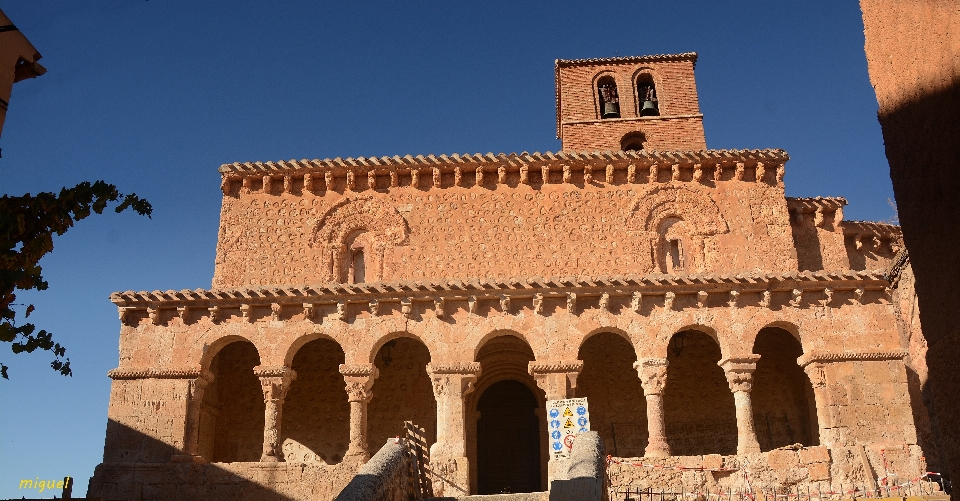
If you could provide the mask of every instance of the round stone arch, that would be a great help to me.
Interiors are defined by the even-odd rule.
[[[728,227],[717,205],[704,189],[691,187],[689,183],[672,182],[665,184],[655,184],[640,192],[625,214],[628,227],[645,235],[647,249],[641,249],[638,258],[643,259],[648,255],[652,257],[651,269],[658,269],[662,272],[667,272],[667,260],[669,252],[667,248],[667,233],[674,224],[664,224],[682,222],[683,235],[676,237],[681,240],[685,273],[691,273],[708,271],[705,253],[705,239],[710,236],[728,232]]]
[[[390,342],[402,338],[408,338],[416,341],[425,346],[430,354],[431,361],[436,357],[434,351],[430,346],[421,336],[408,330],[391,330],[391,331],[381,334],[371,346],[368,352],[368,362],[375,363],[377,357],[383,347]]]
[[[599,334],[606,333],[610,333],[618,335],[633,347],[635,355],[639,359],[641,357],[638,346],[631,337],[629,333],[622,329],[617,327],[607,326],[601,326],[593,329],[576,337],[580,338],[576,340],[577,354],[583,348],[584,344],[592,338]]]
[[[530,339],[534,336],[526,336],[514,329],[500,327],[484,333],[478,338],[474,336],[468,337],[464,344],[473,346],[473,352],[471,361],[476,361],[479,354],[482,348],[493,339],[502,336],[511,336],[521,339],[532,351],[534,356],[534,360],[537,360],[537,353],[544,353],[540,350],[545,347],[540,343],[532,343]]]
[[[384,280],[384,252],[391,247],[406,244],[409,234],[409,228],[405,220],[396,208],[372,196],[366,196],[348,196],[333,204],[318,220],[310,240],[310,245],[321,253],[320,274],[322,280],[340,282],[349,281],[344,272],[348,257],[348,248],[355,239],[361,238],[373,248],[364,251],[365,257],[368,261],[365,265],[367,282]]]
[[[603,110],[600,109],[600,98],[598,86],[602,79],[611,79],[616,86],[619,100],[622,104],[624,94],[622,91],[624,81],[623,83],[618,77],[617,73],[609,70],[604,70],[595,74],[591,80],[591,84],[593,99],[593,106],[595,110],[595,116],[599,119],[602,115]],[[623,108],[621,107],[620,112],[622,117]],[[628,93],[625,95],[633,95],[632,93]]]
[[[377,378],[372,382],[371,393],[372,397],[367,406],[367,442],[372,447],[377,447],[388,439],[405,434],[405,421],[410,421],[424,430],[424,438],[428,446],[436,442],[437,424],[437,406],[430,375],[427,371],[428,364],[436,358],[422,338],[406,330],[393,330],[382,334],[373,344],[369,356],[369,362],[376,367]]]
[[[668,358],[668,354],[670,349],[670,344],[677,333],[688,331],[698,331],[710,337],[717,345],[720,349],[723,356],[726,356],[730,350],[728,345],[726,336],[713,327],[704,324],[700,322],[693,321],[689,318],[681,318],[676,321],[663,325],[648,347],[639,356],[651,358]]]
[[[638,93],[638,84],[641,77],[645,75],[649,76],[656,90],[658,105],[658,109],[663,116],[662,104],[664,101],[662,79],[659,73],[655,69],[648,66],[643,66],[634,71],[631,77],[631,89],[636,105],[635,113],[639,116],[642,102]],[[667,97],[669,98],[669,91]]]
[[[746,326],[743,331],[741,342],[745,352],[753,352],[753,348],[760,331],[767,328],[779,328],[789,333],[799,342],[804,353],[808,353],[809,349],[805,346],[800,327],[794,321],[786,319],[780,318],[773,320],[766,316],[763,318],[756,318],[751,320]]]
[[[338,345],[342,351],[346,352],[342,343],[335,337],[327,333],[321,332],[310,332],[299,336],[294,339],[287,348],[283,360],[283,365],[287,367],[292,367],[293,360],[299,350],[307,344],[313,341],[321,339],[332,341]]]
[[[199,358],[198,363],[201,369],[208,371],[215,356],[225,347],[235,342],[247,342],[253,345],[261,359],[261,365],[263,362],[263,356],[264,350],[252,339],[242,335],[234,333],[226,333],[222,331],[207,331],[204,335],[197,339],[196,344],[202,344],[199,350]],[[212,335],[215,336],[211,339],[206,335]],[[191,350],[194,354],[198,351]]]

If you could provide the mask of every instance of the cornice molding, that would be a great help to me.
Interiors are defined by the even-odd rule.
[[[199,368],[143,368],[129,369],[119,367],[108,371],[107,375],[112,379],[117,380],[144,379],[190,379],[203,378],[212,381],[215,377],[210,371],[202,370]]]
[[[908,352],[904,350],[861,350],[837,352],[828,352],[816,350],[798,357],[797,362],[802,368],[812,363],[827,363],[849,361],[872,361],[895,360],[901,360],[907,356]]]

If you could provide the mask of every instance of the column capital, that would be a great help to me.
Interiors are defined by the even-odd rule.
[[[753,373],[756,369],[756,365],[760,358],[760,355],[750,354],[748,355],[739,355],[726,358],[718,362],[718,365],[723,368],[730,389],[734,392],[750,392],[752,389]]]
[[[822,389],[826,387],[826,377],[824,369],[824,364],[815,362],[803,366],[803,370],[807,375],[814,389]]]
[[[528,363],[528,371],[534,378],[536,383],[545,393],[547,400],[556,400],[573,397],[577,384],[577,377],[583,368],[583,361],[577,360],[571,361],[540,362],[532,361]]]
[[[463,362],[446,364],[440,363],[436,364],[428,363],[425,369],[432,379],[435,398],[439,401],[444,395],[451,394],[461,397],[473,391],[474,385],[481,373],[481,365],[477,362]]]
[[[370,401],[373,395],[371,390],[375,379],[379,376],[379,372],[376,366],[370,362],[366,364],[339,364],[339,370],[344,378],[346,391],[348,398],[348,402],[362,402],[366,403]]]
[[[664,392],[667,376],[668,359],[664,358],[642,358],[634,363],[634,367],[638,372],[642,387],[645,395],[660,395]]]
[[[282,401],[289,389],[292,382],[297,377],[296,373],[292,368],[284,366],[258,366],[253,369],[255,375],[259,378],[265,401]]]

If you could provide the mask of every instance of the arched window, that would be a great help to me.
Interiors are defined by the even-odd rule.
[[[625,135],[621,140],[621,151],[643,151],[646,139],[642,132],[632,132]]]
[[[684,251],[684,238],[687,232],[687,227],[682,219],[673,217],[674,218],[666,218],[661,224],[661,244],[662,248],[661,253],[661,266],[664,273],[675,274],[685,273],[687,260]]]
[[[637,82],[637,89],[638,101],[640,104],[639,116],[660,116],[656,89],[651,75],[643,73],[639,76]]]
[[[352,283],[363,283],[365,279],[365,265],[363,248],[352,249],[352,260],[351,267]]]
[[[609,76],[604,76],[598,80],[597,87],[600,108],[601,118],[606,119],[620,117],[619,99],[617,90],[617,86],[613,78]]]
[[[355,230],[346,241],[341,271],[342,282],[347,283],[364,283],[366,279],[366,269],[371,257],[371,234],[364,230]],[[377,277],[372,277],[375,281]]]

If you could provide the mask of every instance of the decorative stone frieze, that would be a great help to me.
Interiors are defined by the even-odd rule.
[[[848,361],[871,361],[894,360],[901,360],[907,356],[908,352],[904,350],[857,350],[837,352],[829,352],[818,350],[814,350],[806,353],[797,359],[798,364],[803,367],[815,362],[826,363]]]

